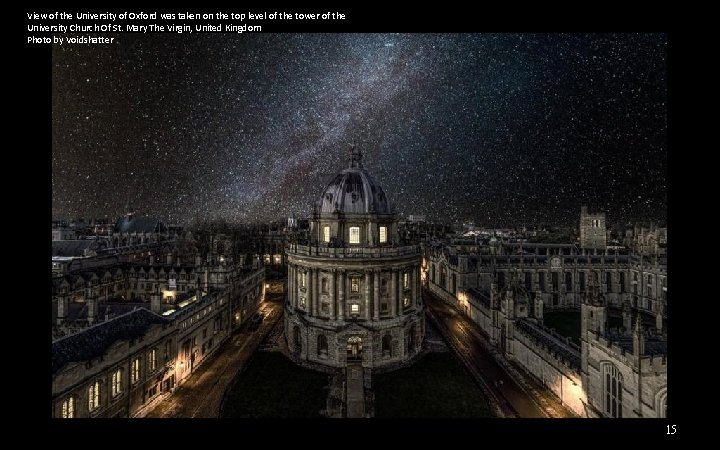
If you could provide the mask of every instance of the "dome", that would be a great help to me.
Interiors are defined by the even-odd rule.
[[[362,154],[352,149],[350,155],[348,167],[341,172],[328,184],[318,202],[318,213],[323,214],[341,213],[346,214],[391,214],[387,196],[383,190],[363,167],[361,162]]]

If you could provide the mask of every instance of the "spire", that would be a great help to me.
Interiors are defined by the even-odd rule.
[[[645,354],[645,338],[644,329],[641,320],[641,315],[638,311],[636,318],[636,322],[633,334],[633,352],[635,357],[639,358]]]
[[[362,163],[362,152],[355,150],[355,145],[353,144],[350,149],[349,154],[349,163],[348,168],[363,168]]]

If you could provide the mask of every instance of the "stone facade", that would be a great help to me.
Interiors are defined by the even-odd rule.
[[[596,251],[604,251],[607,246],[607,233],[605,219],[605,213],[588,213],[587,207],[583,206],[581,209],[580,226],[580,247],[585,250]]]
[[[60,418],[91,417],[140,417],[158,401],[171,394],[229,337],[233,330],[249,317],[264,295],[264,268],[241,271],[205,291],[199,290],[192,297],[171,303],[152,302],[140,305],[126,313],[95,324],[75,333],[53,341],[52,416]]]
[[[453,305],[479,325],[490,341],[509,359],[517,363],[559,397],[566,406],[582,417],[666,417],[667,377],[666,334],[667,274],[665,258],[633,254],[625,255],[604,251],[587,253],[570,244],[511,244],[495,241],[470,247],[436,242],[425,246],[421,275],[424,284],[433,294]],[[579,308],[581,346],[543,326],[544,312],[555,308]],[[611,314],[622,323],[611,329],[608,322]]]
[[[310,225],[310,237],[306,243],[292,243],[287,246],[288,280],[285,332],[289,347],[296,358],[342,368],[351,360],[361,361],[365,367],[376,367],[408,359],[420,350],[425,330],[423,310],[420,294],[420,246],[400,242],[397,232],[397,216],[390,208],[384,192],[361,165],[361,154],[352,152],[348,167],[329,184],[316,206]]]

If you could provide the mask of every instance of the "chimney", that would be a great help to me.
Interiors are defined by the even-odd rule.
[[[633,353],[636,358],[639,358],[645,354],[645,339],[644,330],[643,326],[641,322],[641,313],[638,312],[635,327],[633,334]]]
[[[197,255],[195,258],[195,266],[201,266],[202,264],[202,260],[201,256]]]
[[[588,211],[587,206],[581,206],[581,215],[587,215],[588,213]]]
[[[87,304],[88,308],[87,313],[87,319],[89,324],[95,323],[97,315],[98,299],[95,297],[91,297],[86,299]]]
[[[69,307],[69,299],[67,295],[63,295],[58,298],[57,309],[57,324],[60,325],[64,322],[65,318],[66,318]]]
[[[162,313],[162,297],[159,293],[155,293],[151,295],[151,311],[155,313],[160,314]]]

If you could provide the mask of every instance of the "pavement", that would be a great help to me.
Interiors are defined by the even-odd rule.
[[[427,307],[427,311],[431,318],[434,318],[448,342],[487,392],[502,416],[509,417],[535,418],[552,417],[574,417],[574,415],[561,405],[559,400],[532,380],[523,378],[515,380],[522,375],[516,370],[509,369],[516,376],[511,376],[506,369],[498,362],[491,346],[477,324],[454,308],[429,292],[423,289],[423,299]]]
[[[264,338],[273,328],[282,315],[284,294],[268,294],[265,301],[258,307],[258,311],[263,312],[265,317],[258,328],[254,329],[249,321],[244,324],[206,361],[170,396],[158,404],[146,417],[165,418],[219,418],[222,400],[228,387],[243,368]]]
[[[347,392],[347,418],[365,418],[365,402],[364,379],[363,368],[360,363],[348,363],[346,370],[347,378],[346,386]]]

